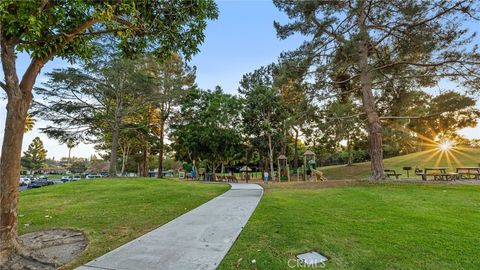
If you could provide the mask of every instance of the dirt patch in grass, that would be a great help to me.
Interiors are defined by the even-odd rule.
[[[20,238],[25,248],[20,254],[14,256],[5,267],[12,270],[29,269],[47,270],[58,269],[67,264],[73,261],[76,257],[80,256],[87,246],[87,240],[84,234],[80,231],[76,230],[55,228],[55,229],[40,231],[24,234]]]

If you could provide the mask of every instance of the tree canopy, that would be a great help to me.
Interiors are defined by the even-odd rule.
[[[243,140],[239,130],[240,126],[240,117],[239,113],[241,109],[242,103],[237,97],[223,93],[222,89],[218,87],[212,91],[204,91],[193,87],[183,98],[180,109],[174,120],[175,124],[172,124],[172,146],[178,160],[204,162],[213,173],[221,164],[231,162],[240,158],[243,153],[242,148]]]

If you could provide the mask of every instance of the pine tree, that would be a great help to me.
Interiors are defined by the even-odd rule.
[[[385,178],[383,160],[383,141],[382,120],[393,118],[377,107],[378,96],[390,93],[400,85],[413,89],[435,86],[442,78],[458,79],[462,83],[478,78],[476,72],[480,64],[477,46],[471,46],[475,34],[464,28],[464,20],[473,20],[478,10],[478,2],[473,0],[437,1],[377,1],[369,0],[347,1],[306,1],[274,0],[275,5],[287,14],[292,21],[284,25],[275,22],[278,36],[283,39],[298,33],[304,35],[306,40],[298,49],[287,54],[286,57],[303,61],[306,74],[312,75],[309,79],[315,81],[313,88],[330,96],[340,84],[350,83],[352,87],[351,91],[362,103],[364,111],[361,116],[366,122],[370,141],[370,152],[372,167],[372,178],[377,180]]]
[[[28,147],[27,151],[24,152],[24,156],[22,159],[22,165],[27,168],[33,170],[38,170],[44,168],[45,168],[46,164],[47,151],[44,147],[42,140],[38,137],[36,137]]]

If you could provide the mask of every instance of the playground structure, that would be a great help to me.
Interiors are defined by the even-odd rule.
[[[241,180],[245,180],[248,183],[249,180],[251,179],[250,174],[252,171],[252,169],[245,165],[246,166],[244,166],[240,169],[241,175]]]
[[[312,169],[316,169],[316,164],[315,153],[312,151],[311,150],[307,150],[304,154],[304,162],[303,169],[304,167],[303,178],[304,181],[311,180],[312,173]]]
[[[315,181],[325,181],[329,180],[323,175],[323,172],[315,169],[312,169],[312,172],[315,177]]]
[[[191,164],[185,163],[184,162],[183,171],[179,172],[179,179],[185,179],[211,181],[238,182],[238,180],[249,182],[251,180],[257,181],[262,179],[262,171],[257,169],[253,170],[245,164],[242,168],[231,169],[227,176],[222,169],[222,173],[207,173],[205,168],[197,168],[198,164],[193,160]],[[304,154],[304,164],[292,173],[297,175],[291,175],[290,166],[286,155],[280,154],[277,159],[276,169],[274,175],[272,175],[272,179],[278,181],[291,181],[292,179],[298,181],[302,180],[305,181],[326,181],[328,180],[324,175],[322,171],[318,170],[315,157],[315,153],[308,149]]]
[[[279,181],[290,181],[290,174],[288,160],[286,156],[282,154],[282,155],[279,156],[277,160],[278,178]]]

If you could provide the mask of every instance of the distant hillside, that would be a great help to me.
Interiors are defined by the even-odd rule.
[[[385,169],[393,169],[397,171],[397,173],[402,173],[405,178],[407,173],[401,168],[408,166],[413,168],[418,167],[420,168],[438,166],[451,168],[449,170],[454,172],[456,167],[473,167],[471,166],[478,167],[480,163],[480,149],[470,149],[458,148],[446,152],[442,152],[438,150],[430,150],[396,157],[383,160],[385,164]],[[364,163],[358,163],[351,166],[340,165],[334,166],[321,167],[320,170],[323,171],[327,178],[332,179],[364,179],[370,177],[370,162],[366,162]],[[415,175],[413,169],[410,173],[410,176]]]

